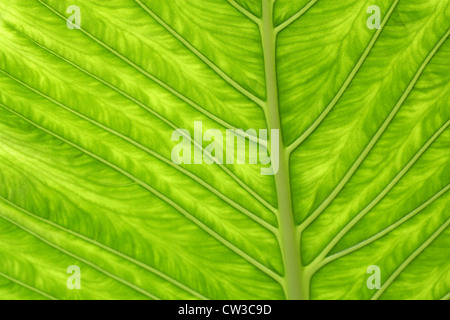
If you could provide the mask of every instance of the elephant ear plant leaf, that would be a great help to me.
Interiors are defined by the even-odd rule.
[[[449,123],[450,79],[450,1],[446,0],[170,0],[0,0],[0,299],[450,299]],[[270,163],[220,163],[218,149],[209,154],[216,163],[176,163],[172,160],[176,129],[192,135],[192,153],[205,151],[209,143],[192,134],[198,122],[205,131],[268,130],[270,139],[244,134],[249,150],[254,143],[270,151],[273,167],[275,154],[269,146],[277,145],[278,167],[269,174],[260,174]],[[370,27],[371,5],[379,8],[379,26]]]

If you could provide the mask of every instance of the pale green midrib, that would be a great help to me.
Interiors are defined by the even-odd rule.
[[[49,134],[79,150],[89,156],[106,165],[127,177],[166,203],[196,225],[198,227],[212,237],[236,254],[259,270],[278,282],[281,282],[281,277],[275,272],[226,239],[187,211],[172,200],[143,181],[128,172],[96,154],[91,152],[43,127],[34,122],[4,105],[0,104],[4,108],[14,114],[43,131]]]
[[[371,300],[377,300],[389,287],[406,267],[410,265],[414,260],[416,258],[427,248],[431,245],[434,240],[448,227],[450,223],[450,219],[446,219],[448,220],[439,228],[420,246],[392,273],[388,279],[384,283],[380,289],[372,296]]]
[[[257,97],[255,93],[251,92],[238,83],[216,65],[188,41],[184,38],[167,23],[152,10],[141,1],[139,0],[135,0],[138,5],[150,16],[156,21],[175,38],[180,41],[183,45],[197,57],[220,77],[235,89],[250,100],[259,106],[259,107],[264,108],[265,102],[260,99],[262,98]]]
[[[272,0],[263,0],[263,8],[261,32],[262,44],[264,55],[264,60],[267,96],[267,108],[266,113],[267,125],[270,132],[273,129],[280,130],[279,171],[275,176],[275,180],[279,213],[279,227],[280,235],[279,239],[285,272],[284,273],[284,289],[286,298],[290,300],[307,299],[308,297],[307,286],[304,286],[301,277],[300,253],[292,208],[289,175],[289,159],[284,145],[279,112],[277,79],[276,72],[276,37],[273,25],[273,4]]]
[[[397,5],[400,0],[395,0],[385,17],[379,29],[377,30],[358,61],[353,69],[337,93],[331,101],[314,122],[293,142],[287,147],[289,153],[294,152],[317,128],[332,110],[336,105],[342,97],[354,79],[369,55],[382,32],[383,32],[385,26],[389,20]]]
[[[44,238],[36,233],[7,217],[2,213],[0,211],[0,218],[10,223],[26,232],[39,240],[61,252],[86,264],[109,277],[125,285],[146,296],[154,300],[161,300],[161,299],[147,291],[133,284],[122,278],[117,276],[89,261],[61,247]]]
[[[40,295],[51,300],[59,300],[43,291],[25,283],[8,275],[3,273],[4,272],[0,272],[0,276],[23,287]],[[0,299],[1,301],[1,296]]]
[[[382,200],[409,171],[420,158],[431,146],[445,130],[450,125],[450,121],[448,121],[440,127],[414,155],[411,159],[389,183],[371,202],[338,232],[338,233],[309,265],[307,268],[311,268],[313,273],[319,269],[319,265],[322,266],[321,263],[338,242],[363,218]]]
[[[183,94],[151,74],[141,67],[101,40],[82,28],[78,29],[89,38],[98,44],[129,65],[137,71],[172,94],[192,107],[212,120],[216,122],[222,126],[228,129],[237,129],[229,123],[218,117],[209,111],[200,106],[200,105]],[[37,0],[44,6],[57,16],[65,21],[68,19],[49,5],[45,3],[41,0]],[[253,136],[243,136],[252,141],[264,144],[264,142],[260,140]]]
[[[55,104],[63,108],[73,114],[114,135],[131,144],[159,160],[169,166],[182,173],[201,185],[206,189],[217,196],[220,199],[232,207],[252,220],[276,235],[276,229],[270,224],[233,200],[194,174],[180,166],[175,165],[174,163],[159,154],[136,141],[80,113],[52,98],[43,93],[11,75],[5,71],[0,69],[0,73],[2,73],[29,89],[45,98]]]
[[[448,30],[432,50],[427,56],[412,79],[400,98],[396,104],[370,141],[338,184],[331,193],[317,208],[305,221],[300,224],[299,229],[302,231],[306,229],[329,205],[346,185],[353,175],[381,137],[413,89],[426,67],[445,41],[449,34],[450,30]]]
[[[408,221],[415,216],[425,209],[435,201],[447,192],[450,188],[450,183],[418,207],[393,224],[378,232],[369,238],[350,247],[336,253],[325,258],[318,266],[316,270],[318,270],[327,264],[341,257],[351,253],[360,249],[381,238],[404,223]]]
[[[439,300],[450,300],[450,292],[446,294]]]
[[[191,294],[196,297],[203,300],[208,300],[208,298],[176,279],[173,278],[159,270],[152,267],[147,264],[140,261],[97,241],[71,230],[64,227],[52,221],[43,218],[19,206],[0,195],[0,199],[7,204],[28,216],[32,217],[32,218],[49,225],[62,231],[70,234],[82,240],[90,243],[113,254],[130,262],[154,274],[164,280],[174,285],[184,291]]]

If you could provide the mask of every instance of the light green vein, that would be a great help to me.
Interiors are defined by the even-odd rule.
[[[291,193],[289,179],[289,159],[285,150],[282,134],[280,134],[279,149],[279,171],[274,175],[275,181],[278,207],[279,207],[278,223],[280,232],[279,244],[283,260],[284,270],[284,292],[287,299],[308,299],[307,294],[301,280],[300,252],[295,232],[295,223],[293,215],[291,200]],[[278,86],[276,74],[276,38],[273,25],[273,2],[270,0],[262,0],[262,17],[263,21],[260,31],[264,56],[266,83],[266,92],[268,107],[265,113],[269,131],[270,129],[281,130],[281,122],[279,110],[278,95]]]

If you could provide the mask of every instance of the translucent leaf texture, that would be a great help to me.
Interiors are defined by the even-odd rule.
[[[190,0],[69,0],[0,0],[0,299],[450,299],[449,121],[450,81],[450,0]],[[203,121],[203,128],[280,129],[280,169],[275,176],[260,175],[260,165],[176,165],[171,161],[172,133],[177,127],[193,131],[194,121]],[[73,264],[81,267],[81,290],[68,290],[66,269]],[[381,271],[381,289],[367,288],[367,267],[377,264]],[[81,29],[67,28],[67,8],[75,4],[81,9]],[[381,7],[381,28],[367,28],[368,6]],[[196,141],[195,148],[202,149],[201,141]]]

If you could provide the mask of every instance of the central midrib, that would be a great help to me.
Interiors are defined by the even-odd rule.
[[[273,22],[273,0],[262,0],[262,17],[261,34],[264,59],[267,104],[266,109],[266,119],[269,133],[271,129],[279,129],[279,168],[278,172],[275,176],[275,180],[279,213],[278,214],[280,247],[283,259],[284,267],[284,289],[287,300],[309,299],[308,285],[305,285],[302,280],[302,269],[300,255],[300,245],[298,237],[292,209],[291,196],[289,166],[289,155],[284,144],[279,111],[277,78],[276,73],[276,35]]]

